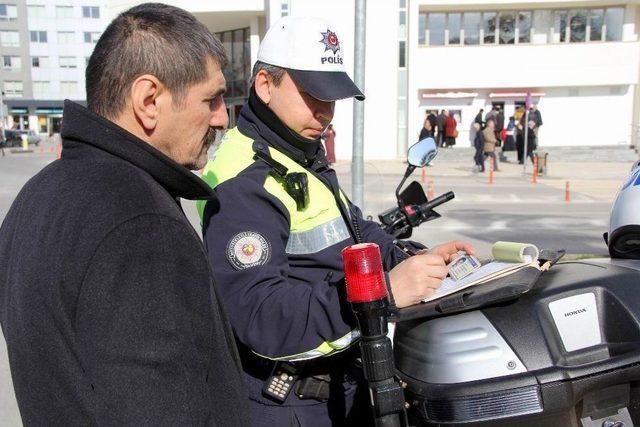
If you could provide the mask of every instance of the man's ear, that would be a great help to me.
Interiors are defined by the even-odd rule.
[[[264,70],[260,70],[257,74],[255,78],[254,85],[256,93],[263,102],[268,105],[271,99],[271,87],[273,83],[272,79],[268,72]]]
[[[164,87],[155,76],[146,74],[138,77],[133,83],[131,87],[131,101],[133,110],[137,120],[144,128],[146,132],[152,131],[156,126],[158,122],[158,117],[162,107],[159,97],[165,92]]]

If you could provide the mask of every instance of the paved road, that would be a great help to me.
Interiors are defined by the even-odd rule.
[[[444,217],[426,224],[415,231],[414,238],[427,244],[432,244],[454,239],[466,239],[476,245],[481,256],[488,256],[492,242],[499,240],[513,240],[530,242],[544,248],[565,248],[571,253],[606,254],[606,248],[602,240],[602,233],[607,230],[609,208],[617,187],[629,170],[630,162],[605,166],[586,163],[555,165],[554,175],[535,184],[521,174],[521,166],[507,164],[503,165],[503,172],[495,174],[495,184],[488,184],[486,175],[472,175],[465,163],[437,164],[427,169],[427,180],[433,180],[436,195],[453,189],[457,198],[437,209]],[[32,154],[12,154],[0,158],[0,221],[4,218],[18,191],[31,176],[55,159],[55,154],[50,151],[50,145],[45,145],[41,151],[38,147]],[[374,215],[395,204],[393,192],[405,168],[400,162],[368,162],[365,168],[365,214]],[[0,342],[0,426],[20,425],[20,421],[11,384],[3,338]],[[350,192],[350,163],[338,163],[336,168],[346,191]],[[580,191],[572,192],[572,202],[564,202],[564,179],[572,179],[572,185]],[[199,229],[194,203],[184,200],[185,210],[193,224]],[[420,180],[420,172],[416,172],[412,178]],[[46,211],[33,213],[46,216]]]

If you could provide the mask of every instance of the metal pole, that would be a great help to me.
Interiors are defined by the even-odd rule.
[[[528,137],[528,133],[529,125],[528,127],[529,119],[529,112],[527,109],[525,112],[524,139],[524,143],[523,160],[524,158],[523,165],[523,174],[526,174],[528,158],[527,153]]]
[[[352,195],[354,203],[364,211],[364,197],[363,199],[364,185],[363,139],[364,133],[364,103],[354,99],[353,118],[353,137],[352,160]],[[359,89],[364,93],[365,85],[365,47],[366,5],[365,0],[355,0],[355,33],[354,37],[355,43],[354,51],[355,61],[354,80]]]

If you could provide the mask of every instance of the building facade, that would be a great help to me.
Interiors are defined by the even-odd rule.
[[[108,22],[106,16],[106,2],[97,0],[67,0],[61,1],[41,0],[9,1],[0,5],[0,52],[3,58],[3,68],[0,75],[5,108],[3,115],[8,126],[24,129],[29,128],[43,134],[58,132],[62,115],[62,106],[65,98],[82,102],[86,99],[84,75],[87,61],[97,40]],[[1,17],[6,10],[6,19]]]
[[[532,103],[538,104],[544,123],[538,135],[540,144],[549,146],[630,145],[636,143],[638,127],[638,82],[640,45],[638,41],[638,2],[580,1],[495,1],[491,2],[461,1],[454,4],[443,0],[411,1],[410,12],[409,74],[408,91],[411,95],[408,105],[408,122],[416,128],[429,110],[447,109],[454,112],[459,120],[459,144],[469,146],[469,129],[479,109],[484,108],[485,113],[495,105],[502,107],[507,117],[524,104],[526,93],[532,93]]]
[[[392,159],[404,157],[407,147],[416,140],[427,111],[449,109],[458,120],[458,146],[470,146],[469,130],[478,111],[500,105],[508,117],[524,104],[527,92],[540,109],[544,123],[538,135],[542,146],[635,145],[638,141],[640,109],[640,45],[638,27],[640,0],[615,1],[601,0],[484,0],[392,0],[366,2],[365,159]],[[56,131],[63,99],[84,100],[84,70],[94,42],[111,19],[140,0],[28,0],[0,0],[0,42],[4,63],[0,73],[10,121],[43,132]],[[248,82],[261,40],[269,27],[283,15],[323,17],[333,23],[338,31],[348,73],[354,73],[354,0],[236,0],[232,1],[166,0],[166,2],[190,11],[220,38],[231,59],[225,73],[228,82],[227,103],[232,125],[248,94]],[[334,121],[337,158],[348,159],[352,156],[353,100],[337,101]]]
[[[366,2],[365,151],[365,159],[391,159],[404,157],[407,147],[415,142],[427,111],[449,109],[458,120],[457,146],[470,146],[469,131],[476,114],[482,108],[486,111],[497,105],[504,109],[507,118],[524,105],[527,92],[541,112],[544,124],[538,134],[541,146],[636,145],[639,136],[640,96],[638,88],[640,68],[640,43],[638,39],[639,1],[553,0],[391,0]],[[349,73],[354,70],[354,0],[238,0],[231,2],[185,1],[171,3],[191,11],[215,33],[244,29],[241,37],[238,33],[225,40],[225,46],[245,44],[243,76],[247,75],[256,58],[259,42],[270,25],[283,15],[323,17],[336,25]],[[337,102],[334,124],[337,133],[336,150],[339,159],[351,158],[353,100]],[[230,110],[232,122],[245,95],[234,90]],[[109,4],[114,14],[139,2],[134,1],[113,1]]]

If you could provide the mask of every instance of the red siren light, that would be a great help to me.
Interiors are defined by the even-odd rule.
[[[342,254],[346,281],[347,301],[355,303],[369,302],[379,300],[388,297],[388,293],[383,270],[380,251],[378,245],[374,243],[363,243],[350,246],[343,249]]]

